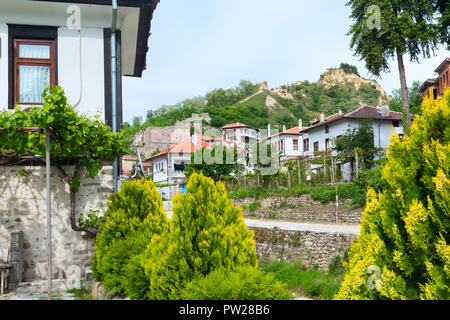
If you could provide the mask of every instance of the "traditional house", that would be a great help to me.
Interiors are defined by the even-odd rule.
[[[229,124],[222,127],[222,139],[230,141],[234,143],[238,146],[243,148],[249,144],[259,142],[261,138],[260,130],[256,128],[240,123],[235,123],[233,124]]]
[[[270,145],[276,149],[280,156],[282,162],[297,159],[303,156],[303,135],[302,131],[306,130],[308,128],[302,126],[302,122],[300,119],[298,127],[291,128],[287,130],[283,126],[283,131],[270,136],[270,124],[268,127],[268,137],[261,140]]]
[[[97,115],[112,127],[113,103],[115,101],[118,127],[122,121],[122,76],[140,77],[145,69],[152,16],[159,0],[118,0],[118,10],[113,10],[112,1],[100,0],[0,0],[0,110],[18,107],[41,106],[43,89],[51,85],[60,85],[65,91],[71,105],[81,113],[92,117]],[[11,231],[16,230],[23,232],[23,281],[47,279],[46,200],[45,168],[37,166],[3,166],[0,181],[0,260],[7,260]],[[53,247],[53,278],[64,280],[84,278],[90,266],[91,257],[94,252],[93,239],[71,229],[69,220],[70,211],[68,187],[55,170],[51,176],[52,203],[54,227],[52,231]],[[113,192],[112,165],[106,163],[101,173],[93,179],[84,176],[80,178],[81,185],[77,197],[77,211],[85,214],[93,210],[105,210],[106,198]],[[24,179],[16,173],[24,169],[28,174]],[[116,47],[116,56],[111,55]]]
[[[443,96],[444,90],[450,86],[450,58],[446,58],[437,68],[434,72],[438,74],[437,78],[428,79],[419,87],[419,91],[424,97],[435,99],[439,96]]]
[[[392,133],[403,136],[402,113],[390,111],[388,106],[376,107],[362,106],[345,113],[341,112],[327,117],[322,113],[319,120],[310,122],[307,129],[302,130],[303,138],[303,156],[310,157],[316,156],[323,151],[331,153],[331,150],[334,146],[334,141],[345,135],[348,129],[354,129],[358,128],[360,124],[360,120],[367,119],[372,122],[373,134],[373,143],[374,149],[382,148],[384,149],[388,147],[390,137]],[[342,169],[344,181],[352,179],[350,165],[352,164],[347,163]],[[322,166],[315,165],[312,169],[320,169]]]

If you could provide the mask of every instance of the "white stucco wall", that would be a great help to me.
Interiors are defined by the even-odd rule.
[[[65,91],[70,103],[74,106],[76,110],[91,117],[99,114],[103,120],[105,119],[104,78],[104,59],[103,28],[81,28],[81,52],[80,49],[80,38],[78,30],[70,30],[64,27],[58,28],[58,83]],[[9,90],[8,85],[8,26],[0,22],[1,53],[0,62],[0,109],[7,109],[8,105],[8,94]],[[80,66],[80,51],[81,53],[81,69]]]
[[[81,28],[81,51],[80,48],[80,33],[76,30],[72,30],[65,28],[58,28],[58,83],[65,91],[70,103],[81,113],[89,116],[100,115],[101,119],[105,119],[105,105],[104,92],[105,88],[104,79],[104,56],[103,29],[99,28]],[[81,55],[81,70],[80,67],[80,53]]]
[[[0,21],[0,47],[1,45],[0,52],[0,110],[7,109],[8,103],[8,26]]]

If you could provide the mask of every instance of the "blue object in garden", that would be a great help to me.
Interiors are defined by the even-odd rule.
[[[185,184],[182,184],[180,188],[180,190],[183,195],[187,195],[187,189]]]

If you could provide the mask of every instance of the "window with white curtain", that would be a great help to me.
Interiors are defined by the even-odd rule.
[[[38,105],[43,103],[42,92],[48,87],[55,84],[55,45],[54,41],[44,40],[36,40],[16,39],[14,42],[15,57],[14,64],[15,77],[14,86],[14,99],[15,105]]]

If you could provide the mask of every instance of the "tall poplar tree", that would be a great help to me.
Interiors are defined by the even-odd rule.
[[[438,43],[443,42],[440,33],[441,24],[435,19],[438,12],[436,5],[437,0],[398,0],[394,1],[382,0],[350,0],[347,4],[351,9],[351,17],[354,22],[350,29],[349,35],[352,35],[351,46],[355,51],[356,55],[366,62],[367,69],[377,77],[382,72],[390,72],[389,59],[396,58],[400,76],[403,110],[406,115],[408,128],[411,126],[411,120],[407,85],[404,62],[404,57],[407,53],[413,62],[419,62],[419,57],[422,53],[424,58],[429,58],[436,48]]]

